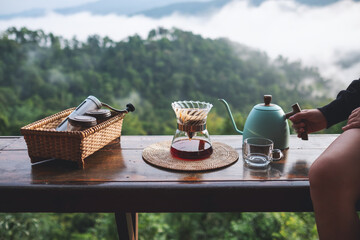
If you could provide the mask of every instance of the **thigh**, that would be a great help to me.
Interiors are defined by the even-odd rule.
[[[360,196],[360,131],[359,127],[354,129],[350,129],[344,132],[325,150],[313,164],[312,168],[316,168],[321,169],[321,171],[330,181],[340,185],[346,184],[346,188],[353,193],[356,194],[356,197]]]
[[[345,164],[345,166],[350,166],[358,167],[353,170],[358,170],[360,173],[360,128],[354,128],[356,129],[351,129],[344,132],[336,139],[329,146],[322,154],[321,157],[331,159],[334,161],[338,161]]]

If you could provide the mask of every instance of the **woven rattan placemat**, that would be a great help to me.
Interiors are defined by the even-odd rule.
[[[197,160],[193,161],[189,160],[183,160],[173,157],[170,152],[171,141],[163,141],[150,145],[143,150],[142,156],[145,161],[156,166],[168,169],[183,171],[200,171],[211,170],[220,168],[225,167],[232,164],[238,160],[239,156],[236,150],[230,146],[226,144],[218,142],[212,142],[213,152],[210,157],[202,160]]]

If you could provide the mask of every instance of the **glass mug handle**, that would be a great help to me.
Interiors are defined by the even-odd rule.
[[[283,154],[281,150],[279,149],[273,149],[272,152],[272,161],[278,161],[282,159],[283,158]]]

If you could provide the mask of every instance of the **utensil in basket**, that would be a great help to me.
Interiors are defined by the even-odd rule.
[[[58,125],[56,128],[57,131],[66,131],[67,129],[68,122],[68,118],[77,116],[82,115],[83,115],[88,111],[99,109],[103,106],[104,106],[112,110],[120,113],[124,112],[125,113],[131,112],[135,110],[135,107],[130,103],[126,105],[127,109],[121,110],[116,109],[105,103],[100,102],[97,98],[91,95],[90,95],[80,104],[76,108],[73,112],[69,113],[71,114],[60,123]]]

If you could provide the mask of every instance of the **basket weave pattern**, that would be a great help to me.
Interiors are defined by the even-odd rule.
[[[95,126],[82,131],[55,131],[56,126],[66,118],[75,108],[71,108],[30,124],[21,128],[21,132],[26,142],[28,149],[28,153],[32,163],[38,162],[47,159],[54,158],[78,162],[79,167],[83,168],[84,164],[84,159],[96,151],[100,149],[115,139],[121,137],[121,132],[123,120],[125,114],[121,113],[112,112],[112,116],[107,120]]]

